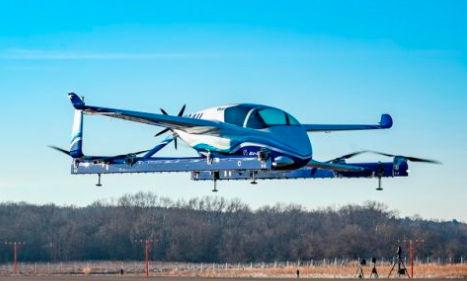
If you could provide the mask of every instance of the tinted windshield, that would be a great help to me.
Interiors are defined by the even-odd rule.
[[[238,125],[243,127],[245,119],[247,115],[250,111],[252,108],[252,106],[239,105],[239,106],[230,107],[225,109],[224,116],[224,120],[226,123]]]
[[[282,111],[274,109],[262,109],[258,111],[259,116],[264,120],[265,124],[270,126],[277,125],[287,125],[287,119],[286,114]]]
[[[288,121],[288,125],[300,125],[300,124],[294,117],[289,114],[287,114]]]
[[[273,126],[282,125],[299,125],[299,122],[294,118],[288,114],[280,110],[271,108],[265,108],[263,109],[255,109],[250,115],[247,122],[246,127],[256,129],[261,129]]]

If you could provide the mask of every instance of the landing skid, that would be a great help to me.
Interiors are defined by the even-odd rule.
[[[402,163],[385,162],[385,163],[378,162],[376,163],[357,163],[353,164],[347,163],[347,165],[353,165],[366,168],[366,170],[357,172],[342,172],[306,167],[297,170],[285,171],[264,170],[246,171],[221,171],[215,181],[246,180],[251,181],[250,183],[254,185],[258,183],[258,180],[299,179],[348,178],[376,178],[378,181],[376,191],[382,191],[382,178],[404,177],[408,176],[408,166],[406,162]],[[211,172],[195,171],[191,171],[191,179],[196,181],[213,180],[213,176]]]
[[[203,157],[188,157],[186,158],[136,158],[135,163],[131,166],[124,163],[109,164],[95,163],[88,161],[74,162],[71,166],[71,174],[98,174],[98,180],[96,186],[102,186],[101,177],[104,174],[144,173],[191,172],[191,179],[197,181],[208,180],[214,182],[213,192],[218,192],[217,185],[217,181],[230,180],[249,180],[254,186],[258,180],[273,179],[309,179],[332,178],[378,178],[378,185],[376,190],[382,191],[382,178],[395,177],[404,177],[408,176],[408,163],[396,157],[393,162],[359,163],[346,163],[346,165],[364,168],[360,171],[344,172],[315,168],[304,167],[296,170],[273,170],[271,159],[261,160],[256,157],[214,157],[208,160]]]

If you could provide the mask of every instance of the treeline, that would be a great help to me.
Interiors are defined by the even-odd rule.
[[[343,258],[353,259],[375,257],[392,258],[395,254],[395,248],[399,240],[414,238],[425,241],[417,250],[417,256],[434,260],[439,258],[457,260],[467,255],[467,225],[456,221],[432,221],[419,218],[400,218],[396,212],[379,203],[369,202],[362,205],[349,205],[337,209],[333,208],[310,210],[298,205],[283,205],[267,206],[254,210],[240,200],[228,200],[217,197],[196,198],[188,201],[174,201],[149,193],[139,193],[108,202],[97,202],[86,207],[46,205],[33,205],[25,203],[0,203],[0,241],[14,241],[27,243],[20,249],[20,259],[30,261],[111,260],[136,260],[142,258],[142,246],[139,239],[151,239],[155,241],[151,254],[151,259],[165,261],[206,262],[240,262],[300,260]],[[12,246],[0,242],[0,262],[10,262],[12,258]]]

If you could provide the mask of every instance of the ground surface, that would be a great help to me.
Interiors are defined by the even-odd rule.
[[[326,280],[332,279],[347,280],[356,280],[362,269],[365,279],[369,279],[372,270],[371,266],[358,267],[356,262],[345,265],[331,264],[315,266],[309,265],[304,265],[298,268],[294,265],[283,265],[273,264],[270,268],[265,264],[261,264],[256,267],[251,264],[198,264],[176,263],[163,263],[153,262],[150,266],[151,280],[164,281],[232,281],[239,280],[243,281],[254,280],[296,280],[296,273],[299,268],[301,279]],[[19,268],[21,275],[17,276],[11,276],[14,268],[10,265],[0,265],[0,281],[4,280],[8,281],[35,280],[41,281],[52,280],[141,280],[145,279],[143,264],[135,262],[70,262],[53,264],[45,263],[35,263],[21,264]],[[426,278],[432,280],[441,280],[447,278],[451,280],[467,280],[467,264],[449,264],[445,265],[431,264],[416,264],[413,270],[415,278]],[[377,265],[377,270],[381,279],[387,279],[392,268],[390,263],[382,263]],[[396,271],[392,271],[391,278],[397,277]],[[119,275],[122,268],[126,271],[124,276]],[[408,279],[402,275],[400,279]],[[409,266],[408,272],[412,272]]]
[[[168,277],[152,277],[146,278],[142,276],[129,276],[110,275],[106,276],[0,276],[0,280],[11,281],[35,280],[42,281],[59,281],[82,280],[88,280],[105,281],[116,280],[120,281],[145,280],[170,281],[237,281],[235,280],[244,281],[253,281],[264,280],[285,281],[289,281],[297,278],[190,278]],[[331,279],[318,279],[316,278],[312,281],[328,281]],[[344,281],[350,280],[354,281],[359,279],[339,279],[337,280]],[[446,279],[428,279],[431,281],[448,280]],[[463,281],[466,279],[447,279],[451,281],[461,280]]]

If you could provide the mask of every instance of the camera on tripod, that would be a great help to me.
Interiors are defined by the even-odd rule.
[[[389,273],[388,277],[389,279],[396,265],[398,266],[397,269],[397,274],[399,278],[404,275],[408,277],[410,279],[407,269],[403,261],[402,256],[402,248],[399,246],[398,245],[397,252],[397,257],[395,260],[390,272]]]

